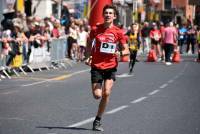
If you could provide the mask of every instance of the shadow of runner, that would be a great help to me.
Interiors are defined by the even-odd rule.
[[[35,128],[42,128],[46,129],[44,128],[49,129],[63,129],[76,130],[93,130],[91,129],[86,128],[74,127],[58,127],[44,126],[38,126]]]

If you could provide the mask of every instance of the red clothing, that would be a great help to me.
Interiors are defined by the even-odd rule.
[[[166,27],[164,31],[164,39],[163,39],[165,44],[171,44],[176,45],[177,38],[176,40],[177,33],[177,29],[173,27]]]
[[[52,37],[59,38],[60,34],[58,29],[56,28],[55,27],[52,31]]]
[[[126,38],[122,31],[122,30],[115,26],[113,26],[110,28],[104,28],[104,26],[105,25],[101,24],[94,29],[90,32],[90,39],[94,39],[92,49],[91,55],[92,57],[92,61],[91,66],[98,69],[103,69],[101,70],[115,68],[119,65],[118,64],[117,57],[115,53],[118,47],[118,45],[121,45],[126,44]]]
[[[161,34],[160,30],[156,29],[154,29],[150,31],[150,38],[155,40],[158,41],[161,39]]]

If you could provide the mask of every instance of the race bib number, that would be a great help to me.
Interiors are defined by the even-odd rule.
[[[101,43],[100,52],[111,54],[114,54],[116,49],[116,44],[115,43],[111,43],[103,42]]]

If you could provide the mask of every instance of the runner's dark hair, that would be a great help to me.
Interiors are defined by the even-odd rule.
[[[106,9],[113,9],[114,10],[114,14],[117,15],[117,10],[116,6],[112,5],[105,5],[103,9],[103,15]]]

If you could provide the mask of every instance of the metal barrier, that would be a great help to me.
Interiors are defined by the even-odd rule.
[[[29,61],[28,65],[33,69],[38,69],[36,68],[40,69],[46,67],[46,68],[50,67],[51,63],[51,59],[50,54],[47,50],[47,47],[45,42],[45,45],[42,47],[35,48],[34,46],[31,46],[31,52],[29,57]]]
[[[61,38],[59,39],[53,39],[50,45],[51,47],[50,52],[51,56],[51,60],[52,64],[59,66],[57,65],[59,65],[65,68],[66,68],[65,64],[62,63],[65,62],[66,57],[67,53],[67,42],[66,38]],[[69,63],[68,63],[68,64],[72,65]]]
[[[51,40],[50,44],[45,43],[43,46],[35,48],[34,45],[32,45],[29,51],[30,51],[29,59],[26,57],[28,53],[29,52],[24,52],[25,49],[26,51],[28,46],[23,44],[20,49],[21,49],[22,53],[15,56],[12,61],[10,67],[6,66],[6,62],[8,61],[9,57],[9,55],[8,55],[1,57],[0,58],[0,74],[2,74],[2,73],[8,77],[9,78],[11,78],[7,70],[11,68],[14,73],[18,76],[19,76],[18,72],[14,69],[20,70],[25,74],[27,73],[23,70],[22,66],[26,66],[27,67],[33,72],[34,72],[34,69],[39,69],[41,72],[43,67],[48,69],[51,67],[55,68],[59,67],[60,66],[66,68],[66,67],[64,63],[70,64],[68,65],[72,66],[70,62],[66,61],[67,49],[67,40],[66,38],[62,38],[60,39],[52,39],[52,42]],[[2,54],[2,43],[0,43],[0,51]],[[14,47],[12,46],[17,44],[10,43],[11,48],[13,48]],[[25,58],[28,62],[24,61]],[[50,45],[50,50],[49,48]]]

